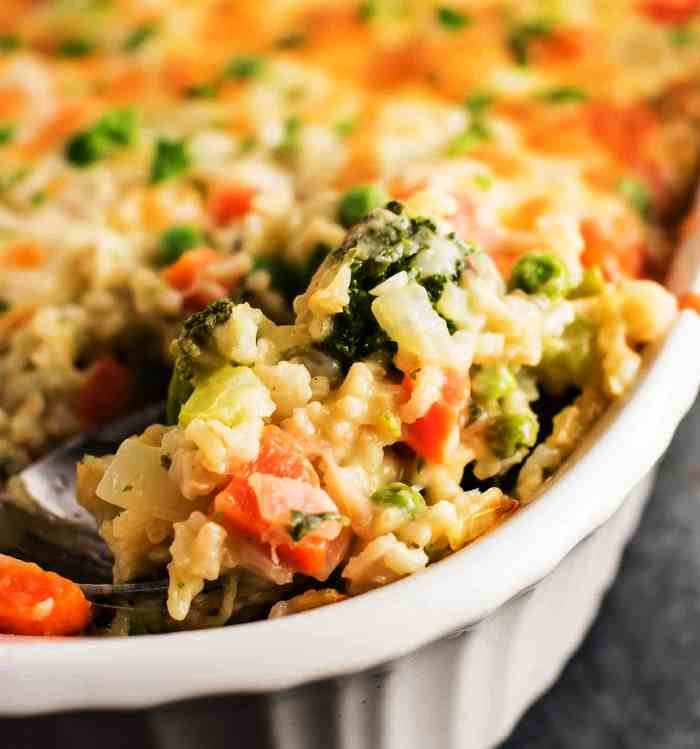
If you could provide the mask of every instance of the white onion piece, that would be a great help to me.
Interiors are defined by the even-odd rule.
[[[175,522],[187,518],[192,511],[199,508],[198,504],[184,498],[179,489],[172,481],[161,463],[162,449],[145,444],[137,438],[130,438],[123,442],[100,482],[96,491],[98,497],[106,502],[125,509],[136,509],[148,512],[151,516]]]

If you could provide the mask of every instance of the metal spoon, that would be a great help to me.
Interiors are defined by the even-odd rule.
[[[145,408],[136,413],[77,436],[23,470],[17,477],[32,501],[33,507],[28,509],[17,506],[7,494],[0,494],[0,552],[37,563],[78,582],[89,597],[101,597],[165,591],[168,581],[162,580],[114,585],[108,582],[111,578],[112,557],[105,543],[98,535],[94,519],[76,502],[75,467],[85,454],[103,455],[115,452],[122,440],[163,419],[164,405],[160,403]]]

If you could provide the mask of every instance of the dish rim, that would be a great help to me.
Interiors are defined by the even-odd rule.
[[[416,574],[346,601],[273,621],[266,620],[215,629],[128,638],[35,638],[0,635],[0,715],[28,715],[71,709],[117,709],[144,708],[175,701],[230,693],[267,693],[371,669],[408,654],[448,634],[472,627],[547,576],[576,545],[606,522],[621,505],[626,496],[660,458],[700,387],[700,370],[683,366],[687,351],[700,347],[700,316],[684,310],[663,342],[646,352],[641,372],[630,392],[612,406],[537,500],[517,512],[505,523],[458,552]],[[700,291],[700,230],[681,245],[672,262],[667,283],[672,292]],[[219,648],[215,659],[205,659],[213,645]],[[608,465],[607,454],[616,456],[616,465]],[[455,579],[462,581],[455,596]]]

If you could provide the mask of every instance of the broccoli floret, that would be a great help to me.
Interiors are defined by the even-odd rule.
[[[212,340],[214,331],[229,320],[233,312],[235,305],[230,299],[220,299],[211,304],[203,310],[194,314],[186,320],[179,335],[174,344],[174,349],[176,356],[176,367],[185,379],[191,380],[194,374],[197,361],[206,351]]]
[[[434,306],[437,304],[447,284],[458,281],[464,266],[464,258],[475,249],[458,239],[454,233],[441,234],[435,222],[427,218],[413,218],[405,215],[402,204],[392,201],[385,208],[375,210],[349,233],[344,243],[328,257],[319,270],[324,274],[332,265],[349,264],[351,271],[349,301],[343,311],[334,315],[332,331],[319,345],[324,351],[337,359],[346,370],[353,362],[380,351],[392,356],[396,347],[379,325],[372,314],[371,307],[374,298],[370,292],[382,282],[403,271],[425,288]],[[453,324],[448,320],[448,326],[453,329]]]
[[[176,423],[182,405],[192,393],[194,376],[203,358],[209,354],[209,363],[216,358],[211,356],[210,348],[215,330],[228,321],[233,313],[235,305],[230,299],[219,299],[186,320],[179,335],[172,345],[172,351],[175,357],[175,364],[168,391],[166,414],[168,423]]]

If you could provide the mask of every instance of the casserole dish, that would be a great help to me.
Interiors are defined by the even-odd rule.
[[[700,318],[685,310],[661,345],[647,352],[643,370],[631,391],[608,411],[547,491],[492,533],[421,573],[343,603],[287,618],[222,629],[129,639],[78,641],[0,637],[0,713],[9,717],[68,711],[154,709],[138,721],[145,734],[154,730],[166,745],[197,746],[206,733],[209,746],[230,746],[234,736],[260,747],[369,747],[385,749],[434,746],[486,748],[503,740],[525,708],[551,684],[591,623],[651,489],[654,468],[697,393],[700,371],[689,365],[700,342]],[[700,289],[700,236],[692,235],[678,251],[667,281],[675,293]]]

